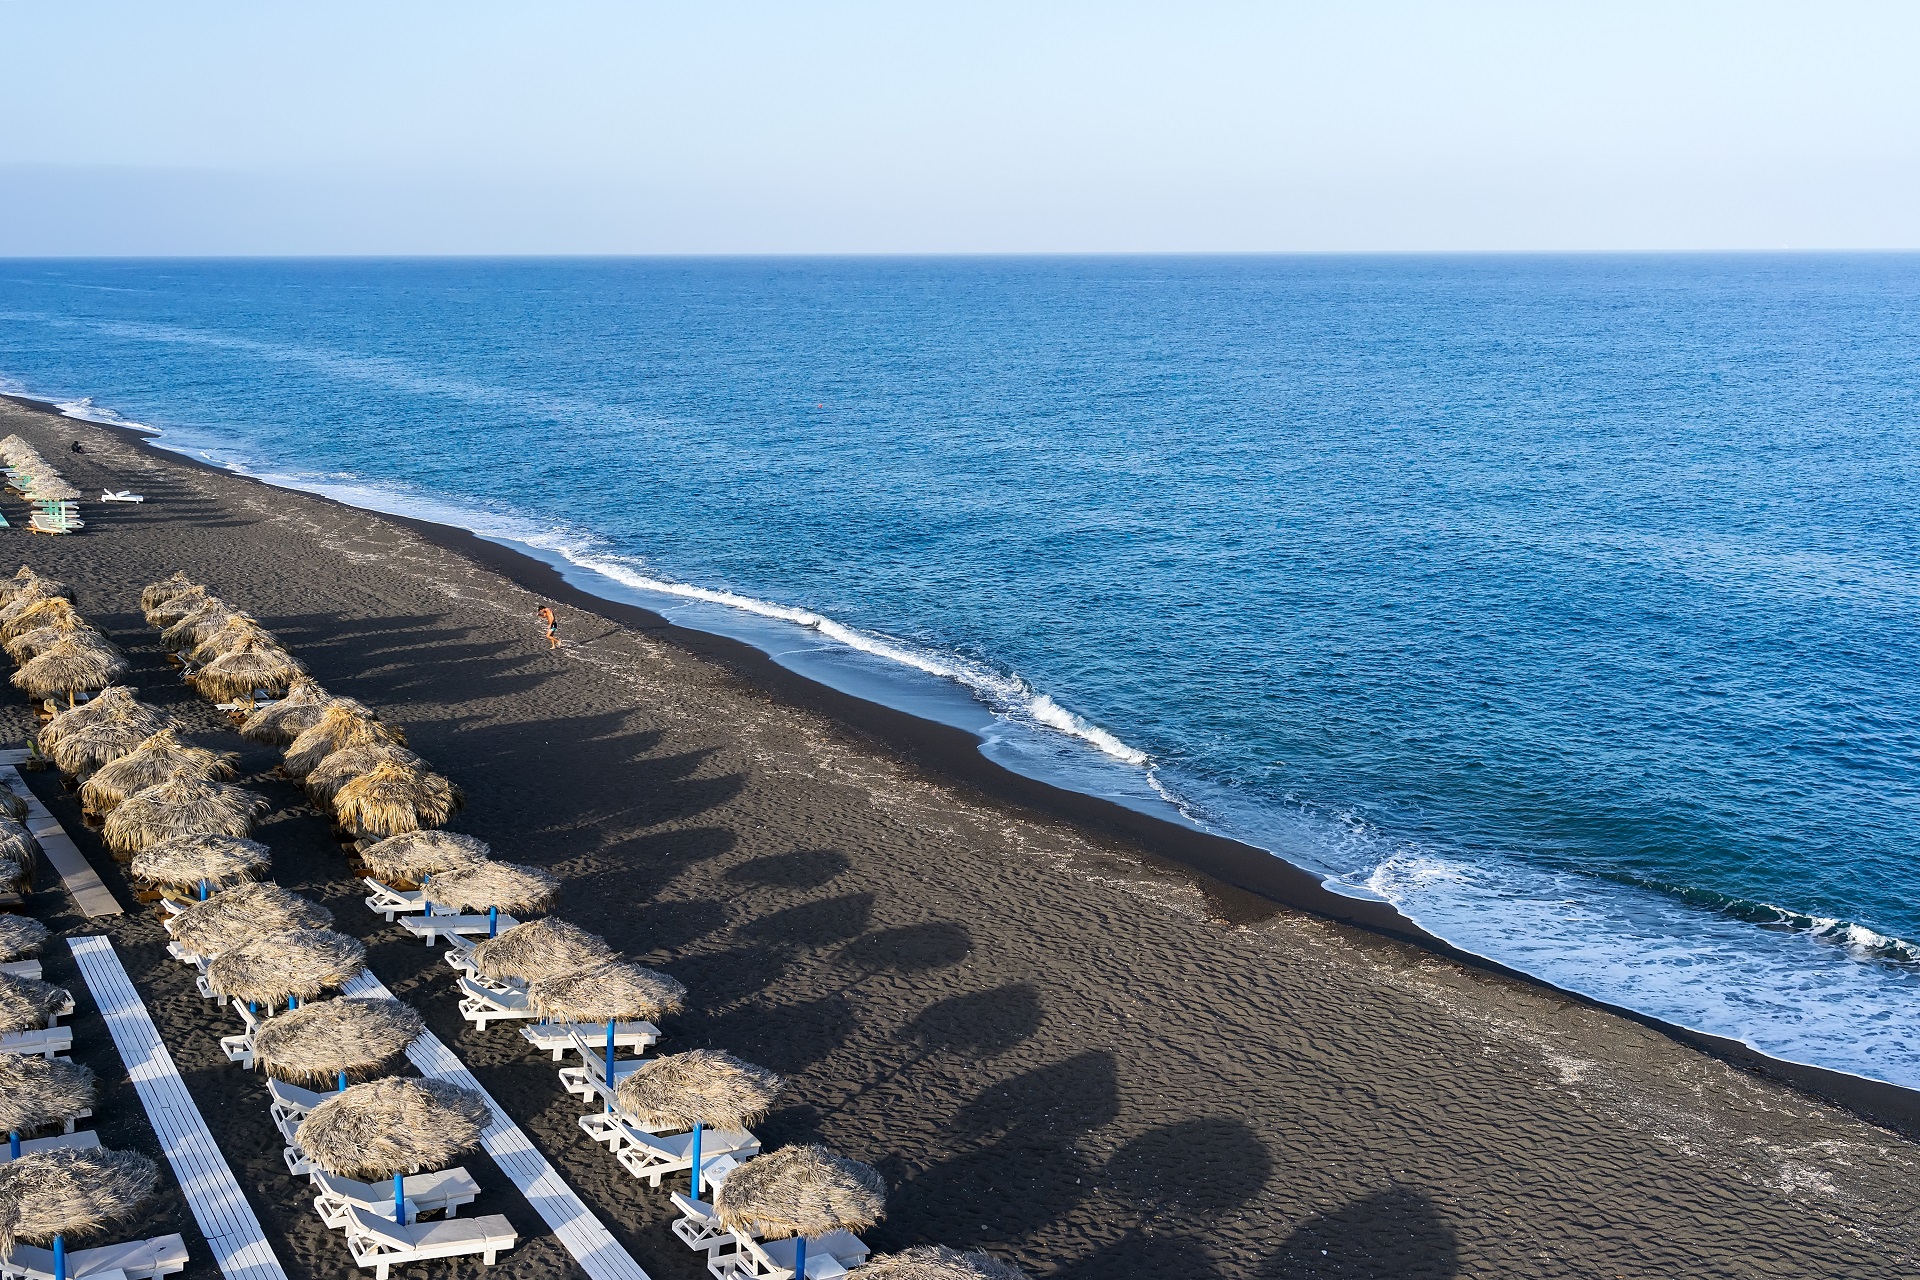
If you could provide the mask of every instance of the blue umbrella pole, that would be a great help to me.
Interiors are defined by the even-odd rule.
[[[807,1241],[806,1236],[797,1236],[795,1254],[795,1280],[804,1280],[806,1267]]]
[[[201,878],[199,885],[199,901],[206,901],[209,896],[209,884],[207,879]]]
[[[55,1235],[53,1243],[53,1272],[55,1280],[67,1280],[67,1265],[64,1235]]]
[[[397,1173],[393,1177],[393,1186],[395,1217],[396,1224],[405,1224],[403,1177]]]
[[[348,1087],[347,1074],[343,1069],[337,1072],[337,1091],[344,1092]]]
[[[606,1031],[605,1079],[610,1092],[614,1082],[614,1062],[616,1022],[612,1019],[608,1020]]]
[[[10,1159],[18,1159],[21,1154],[21,1143],[19,1134],[17,1130],[11,1130],[9,1134],[9,1149]]]
[[[697,1123],[693,1126],[691,1138],[691,1173],[692,1179],[691,1198],[697,1201],[701,1199],[701,1164],[702,1126]]]
[[[488,910],[488,938],[495,938],[498,933],[498,906],[490,906]]]

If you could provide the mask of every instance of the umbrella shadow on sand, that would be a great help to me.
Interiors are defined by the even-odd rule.
[[[1308,1217],[1266,1261],[1259,1274],[1276,1278],[1323,1277],[1329,1280],[1450,1280],[1461,1273],[1456,1234],[1436,1202],[1417,1188],[1397,1186],[1371,1193],[1336,1210]]]

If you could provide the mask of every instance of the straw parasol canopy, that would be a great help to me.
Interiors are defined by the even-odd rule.
[[[484,1094],[445,1081],[392,1077],[354,1085],[312,1108],[295,1131],[294,1141],[310,1159],[335,1175],[370,1181],[418,1171],[443,1169],[478,1143],[482,1132],[493,1120]]]
[[[0,972],[0,1034],[45,1027],[54,1013],[68,1004],[72,996],[64,989],[45,982],[14,974]]]
[[[289,746],[284,758],[286,770],[294,778],[304,778],[327,756],[347,746],[376,741],[387,741],[404,745],[404,734],[380,721],[366,707],[351,699],[339,698],[328,705],[314,724],[299,734]]]
[[[63,1125],[94,1105],[94,1074],[89,1068],[66,1061],[26,1055],[0,1054],[0,1132],[28,1132],[52,1125]]]
[[[293,997],[309,1001],[327,990],[343,986],[365,967],[365,948],[359,941],[329,929],[299,929],[287,931],[263,932],[219,954],[206,968],[207,985],[218,995],[271,1004]]]
[[[136,748],[164,724],[154,712],[136,702],[125,688],[114,687],[105,690],[87,703],[58,713],[42,728],[37,740],[39,749],[70,775],[83,776]]]
[[[8,891],[18,893],[24,891],[28,884],[28,869],[22,863],[11,858],[0,857],[0,885]]]
[[[76,635],[98,636],[97,630],[76,618],[60,618],[52,623],[18,634],[0,645],[16,663],[24,663],[62,641]]]
[[[187,577],[184,571],[177,571],[168,577],[149,584],[143,588],[140,599],[141,607],[151,623],[153,610],[164,602],[171,601],[185,592],[193,590],[204,590]]]
[[[43,753],[50,752],[62,735],[82,726],[102,720],[144,716],[155,721],[153,729],[160,727],[155,716],[135,700],[130,690],[123,686],[114,686],[102,691],[87,703],[58,713],[40,730],[38,742]]]
[[[69,600],[63,596],[40,595],[36,590],[24,593],[0,612],[0,642],[8,641],[42,627],[59,626],[77,629],[87,624]]]
[[[495,981],[515,980],[529,982],[591,966],[614,957],[603,939],[564,921],[550,917],[516,925],[497,936],[476,944],[469,957],[481,975]],[[434,881],[437,896],[439,881]]]
[[[368,848],[360,855],[374,878],[390,884],[408,883],[417,884],[426,876],[437,875],[488,857],[490,850],[485,842],[465,834],[431,830],[420,830],[389,837]]]
[[[895,1254],[872,1257],[860,1270],[861,1280],[1030,1280],[1024,1271],[981,1251],[962,1252],[936,1245],[911,1248]]]
[[[283,698],[252,713],[239,727],[239,732],[250,741],[282,746],[287,745],[318,721],[326,708],[334,699],[317,682],[305,675],[291,681]]]
[[[587,1023],[638,1019],[652,1021],[682,1010],[687,992],[683,984],[666,974],[620,959],[610,959],[583,969],[543,978],[528,985],[529,1004],[544,1017],[561,1021]]]
[[[277,694],[305,670],[299,662],[270,639],[262,635],[241,640],[189,676],[188,681],[202,695],[216,701],[251,699],[258,689]]]
[[[7,858],[23,865],[30,865],[39,848],[38,841],[21,821],[10,816],[0,817],[0,858]]]
[[[172,919],[172,935],[184,949],[197,956],[217,956],[259,934],[296,929],[325,929],[334,922],[329,910],[273,883],[259,882],[238,885],[187,907]]]
[[[216,834],[244,837],[251,833],[252,819],[267,807],[263,798],[240,788],[211,782],[176,779],[131,794],[108,815],[101,832],[114,852],[130,854],[162,841],[185,835]]]
[[[718,1050],[698,1049],[650,1059],[621,1081],[615,1092],[619,1104],[646,1127],[689,1129],[697,1125],[731,1129],[744,1129],[765,1116],[785,1082],[777,1073]]]
[[[224,835],[212,834],[176,837],[145,848],[132,856],[130,871],[135,877],[160,886],[194,891],[205,881],[212,892],[260,879],[270,870],[271,861],[267,846],[251,840]]]
[[[749,1159],[729,1174],[715,1196],[714,1207],[722,1223],[730,1229],[771,1238],[820,1236],[836,1230],[859,1231],[874,1225],[885,1214],[885,1185],[879,1173],[868,1165],[843,1157],[819,1145],[792,1145]]]
[[[43,578],[28,566],[22,565],[11,578],[0,579],[0,607],[10,603],[22,593],[33,588],[36,583],[42,584],[43,588],[52,587],[51,594],[66,595],[68,591],[65,584]]]
[[[189,655],[191,660],[204,663],[229,651],[244,640],[261,639],[273,642],[272,634],[251,618],[243,615],[235,615],[228,618],[219,629],[193,647]]]
[[[342,825],[362,836],[386,837],[427,827],[437,827],[450,820],[464,803],[464,794],[446,778],[419,768],[384,762],[342,786],[334,798],[335,815]]]
[[[60,1148],[27,1155],[0,1167],[0,1257],[11,1253],[20,1240],[38,1244],[50,1242],[56,1236],[84,1236],[133,1213],[159,1184],[156,1164],[138,1153],[103,1149]]]
[[[30,917],[11,914],[0,915],[0,962],[9,962],[21,959],[38,951],[50,934],[48,926]]]
[[[191,649],[223,627],[230,618],[249,616],[214,597],[209,597],[161,632],[161,640],[164,646],[175,651]]]
[[[78,692],[100,690],[127,671],[125,660],[111,647],[95,635],[77,631],[44,650],[20,667],[10,678],[14,685],[36,699],[65,694],[70,698]]]
[[[135,792],[178,779],[207,782],[232,778],[237,756],[182,744],[173,728],[168,726],[147,737],[135,750],[103,766],[88,779],[81,789],[82,806],[94,814],[108,813]]]
[[[549,907],[558,893],[559,880],[546,872],[512,863],[489,861],[479,861],[434,876],[429,886],[431,902],[467,911],[483,911],[492,906],[511,912],[542,911]]]
[[[372,741],[344,747],[328,755],[305,777],[304,784],[310,796],[323,806],[331,807],[340,789],[355,778],[370,772],[380,763],[391,763],[410,768],[425,770],[425,761],[409,749],[387,741]]]
[[[81,497],[81,491],[69,481],[49,469],[47,474],[35,476],[23,492],[30,500],[44,502],[56,502],[75,501]]]
[[[3,783],[0,783],[0,815],[18,821],[22,821],[28,816],[29,806],[26,798]]]
[[[387,1064],[426,1031],[418,1013],[390,998],[339,997],[310,1004],[273,1018],[255,1034],[255,1058],[271,1075],[294,1082],[331,1082],[342,1072],[359,1076]]]
[[[157,601],[150,606],[143,604],[143,610],[150,624],[164,629],[174,624],[209,602],[222,603],[205,585],[193,585]]]

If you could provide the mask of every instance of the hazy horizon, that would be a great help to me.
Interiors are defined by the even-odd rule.
[[[0,36],[14,55],[0,93],[0,256],[727,256],[1261,253],[1904,251],[1920,249],[1920,97],[1904,55],[1920,35],[1920,11],[1893,4],[1624,6],[1574,12],[1504,4],[1309,7],[979,6],[960,15],[838,3],[802,11],[764,4],[695,13],[591,3],[538,11],[502,4],[235,9],[210,4],[57,6],[0,0]]]

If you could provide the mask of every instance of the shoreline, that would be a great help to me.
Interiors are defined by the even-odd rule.
[[[747,641],[678,624],[643,606],[601,596],[571,582],[551,564],[459,526],[355,506],[330,496],[281,486],[157,445],[158,431],[70,417],[52,403],[5,393],[0,399],[59,422],[94,428],[180,464],[393,523],[440,549],[469,561],[537,595],[658,640],[718,667],[749,690],[788,707],[818,715],[927,777],[965,790],[994,806],[1059,822],[1122,846],[1149,866],[1176,873],[1195,885],[1230,924],[1248,923],[1285,908],[1421,949],[1473,971],[1507,980],[1628,1020],[1739,1070],[1779,1082],[1910,1138],[1920,1138],[1920,1090],[1766,1054],[1738,1040],[1695,1029],[1587,995],[1466,950],[1428,932],[1385,900],[1353,898],[1326,888],[1319,876],[1265,849],[1015,772],[988,758],[977,735],[821,683],[784,666]]]

